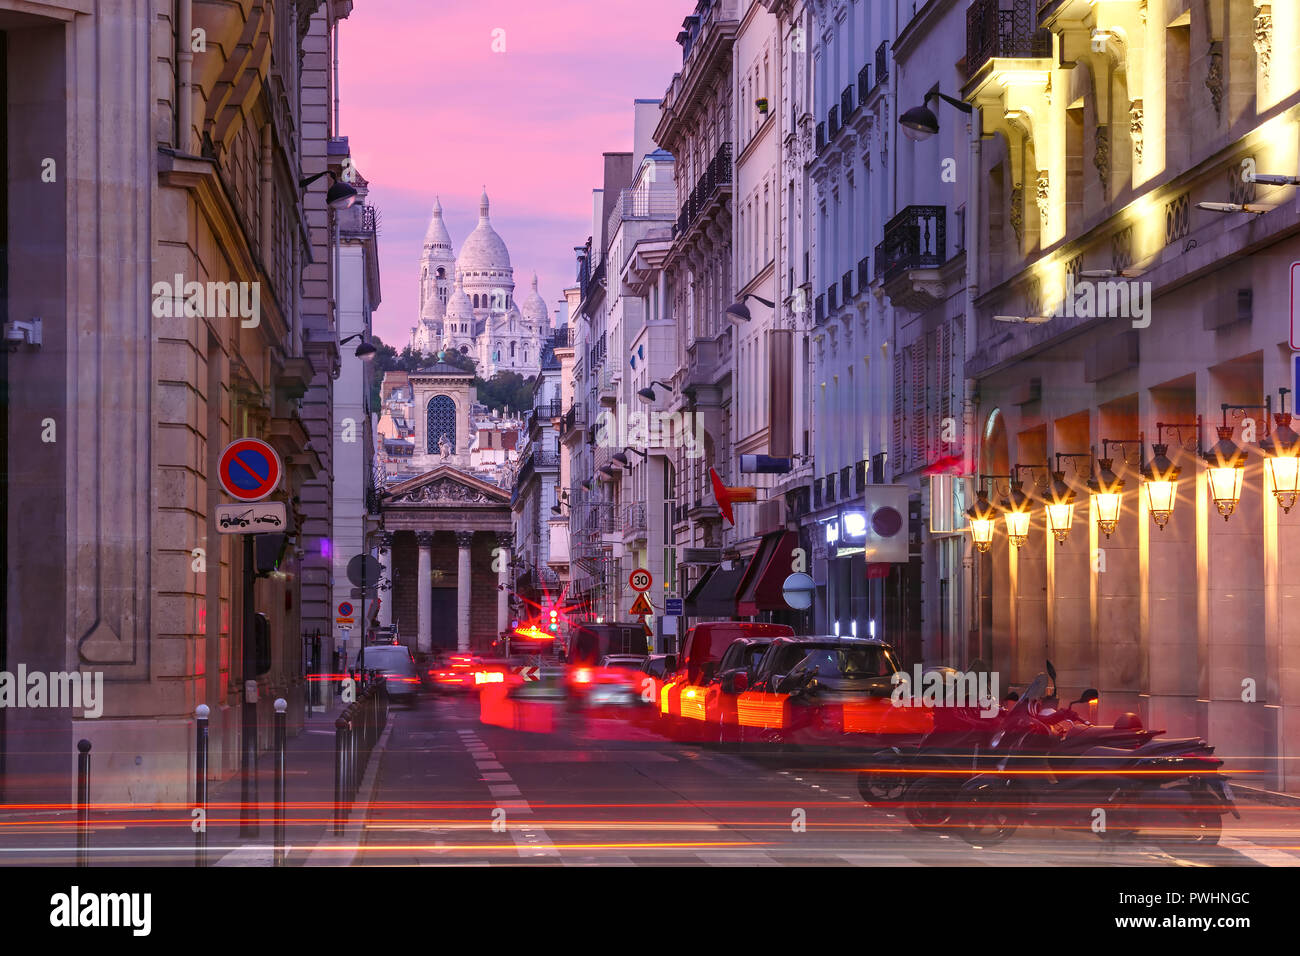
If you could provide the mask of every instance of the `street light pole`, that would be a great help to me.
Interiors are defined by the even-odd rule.
[[[256,836],[258,832],[257,788],[257,725],[255,635],[255,601],[254,592],[256,575],[254,534],[243,534],[243,545],[242,672],[244,686],[242,710],[241,783],[241,813],[240,836]]]

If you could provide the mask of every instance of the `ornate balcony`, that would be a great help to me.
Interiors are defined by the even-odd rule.
[[[913,205],[907,207],[886,224],[883,239],[875,248],[875,278],[887,283],[908,270],[922,268],[936,268],[944,263],[946,255],[946,206]]]
[[[967,47],[966,68],[968,77],[973,76],[991,58],[1045,58],[1052,56],[1052,37],[1050,31],[1037,29],[1034,5],[1030,0],[977,0],[967,10]]]

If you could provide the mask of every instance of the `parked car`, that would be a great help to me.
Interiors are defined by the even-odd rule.
[[[894,706],[891,697],[894,689],[893,674],[902,669],[891,646],[883,641],[824,636],[779,638],[772,641],[752,674],[746,674],[747,689],[737,696],[737,725],[742,742],[804,747],[842,746],[877,747],[891,740],[914,739],[931,730],[934,715],[929,709]]]
[[[749,689],[749,676],[757,671],[758,665],[774,638],[769,637],[750,637],[735,639],[724,653],[706,690],[705,699],[705,722],[710,726],[709,739],[724,743],[739,742],[739,733],[737,707],[739,696]]]
[[[418,704],[422,683],[416,667],[414,656],[408,647],[400,644],[376,644],[364,647],[358,652],[355,663],[358,670],[374,670],[384,677],[390,701],[404,703],[413,707]]]
[[[688,631],[673,674],[659,691],[659,708],[663,729],[676,738],[690,740],[703,740],[709,737],[706,726],[706,695],[720,659],[734,641],[743,638],[763,638],[794,637],[792,627],[777,624],[723,621],[698,623]]]

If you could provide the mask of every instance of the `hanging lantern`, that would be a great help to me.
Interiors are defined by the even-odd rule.
[[[1048,529],[1054,534],[1059,545],[1063,543],[1068,536],[1072,523],[1074,506],[1076,497],[1075,492],[1064,482],[1064,472],[1057,471],[1052,473],[1053,480],[1049,488],[1049,496],[1046,507]]]
[[[1290,426],[1292,416],[1288,413],[1279,413],[1274,415],[1275,427],[1272,434],[1258,443],[1265,456],[1264,463],[1271,487],[1284,513],[1288,513],[1295,504],[1300,493],[1300,437]]]
[[[1216,507],[1226,522],[1240,500],[1244,477],[1245,464],[1248,458],[1247,454],[1232,441],[1233,426],[1217,426],[1219,440],[1204,456],[1207,463],[1210,493]]]
[[[1098,460],[1101,467],[1096,476],[1088,482],[1090,493],[1090,505],[1097,518],[1098,528],[1109,538],[1116,528],[1121,513],[1122,493],[1125,482],[1116,476],[1112,469],[1113,459],[1103,458]]]
[[[1008,538],[1011,544],[1017,548],[1022,547],[1027,541],[1031,518],[1032,500],[1022,491],[1023,483],[1019,481],[1011,481],[1011,494],[1001,502]]]
[[[981,489],[978,493],[976,503],[967,510],[968,522],[974,544],[979,552],[983,553],[989,550],[993,535],[996,511],[988,500],[986,490]]]
[[[1155,458],[1142,470],[1143,486],[1147,498],[1148,510],[1159,529],[1163,531],[1169,520],[1176,501],[1177,481],[1182,470],[1167,457],[1168,445],[1157,443],[1152,446]]]

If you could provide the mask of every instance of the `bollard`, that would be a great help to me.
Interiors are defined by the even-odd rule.
[[[344,809],[346,782],[346,754],[347,746],[346,735],[348,723],[344,717],[340,716],[335,723],[336,732],[335,747],[335,833],[340,836],[344,831]]]
[[[275,816],[273,829],[275,850],[273,857],[275,866],[283,866],[285,858],[285,798],[286,794],[285,763],[287,710],[288,704],[284,698],[277,698],[274,702],[274,742],[275,746],[274,785]]]
[[[199,828],[195,834],[195,867],[203,867],[207,865],[207,779],[210,708],[206,705],[199,705],[195,710],[196,724],[195,782],[195,807],[201,811]]]
[[[78,742],[78,776],[77,791],[78,813],[77,848],[77,867],[85,867],[89,866],[89,814],[90,792],[90,751],[92,746],[90,741],[83,739]]]

